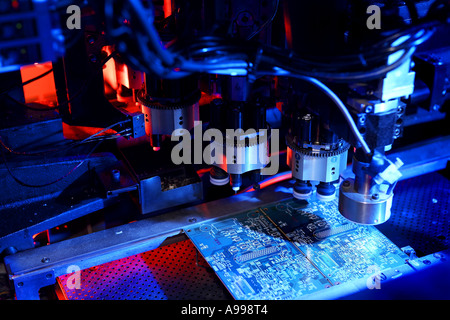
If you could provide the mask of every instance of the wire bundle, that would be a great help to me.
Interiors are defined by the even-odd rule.
[[[2,138],[0,137],[1,150],[3,161],[8,172],[15,181],[24,187],[39,188],[51,185],[63,180],[74,172],[84,164],[84,163],[103,142],[109,139],[116,139],[122,136],[124,137],[130,135],[130,129],[125,129],[120,131],[115,134],[107,135],[101,135],[111,129],[122,125],[131,121],[132,120],[123,120],[100,130],[94,134],[82,140],[71,142],[67,145],[60,148],[45,150],[37,152],[27,152],[17,151],[6,145]],[[4,150],[16,155],[29,156],[44,156],[48,154],[55,154],[87,143],[97,142],[94,146],[82,160],[65,174],[58,178],[49,182],[41,184],[30,184],[17,177],[13,172],[8,164]]]
[[[169,49],[164,46],[154,25],[153,7],[149,1],[149,8],[144,7],[140,0],[128,0],[121,6],[117,7],[113,0],[105,0],[105,13],[107,30],[119,43],[118,48],[126,53],[132,63],[139,69],[163,78],[172,79],[180,78],[196,72],[232,75],[246,75],[272,73],[274,68],[282,69],[291,74],[297,74],[314,77],[323,81],[358,81],[369,80],[381,77],[411,58],[416,47],[431,37],[436,26],[441,23],[436,12],[444,11],[439,5],[445,5],[445,1],[437,0],[425,18],[419,19],[416,8],[410,1],[406,2],[411,18],[415,22],[414,26],[395,31],[381,40],[361,48],[357,53],[334,57],[326,62],[320,62],[298,56],[288,50],[261,45],[257,42],[215,37],[202,37],[189,44],[177,49],[177,42],[173,40]],[[277,1],[273,15],[246,39],[251,40],[274,19],[278,11],[279,1]],[[388,56],[398,52],[402,53],[393,63],[387,64]],[[113,17],[132,17],[126,24]]]

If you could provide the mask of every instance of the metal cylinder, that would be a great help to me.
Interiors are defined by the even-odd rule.
[[[339,193],[339,206],[338,204],[339,211],[344,217],[353,222],[369,225],[377,225],[385,222],[390,218],[393,195],[384,193],[369,195],[371,194],[366,194],[358,193],[355,189],[355,181],[352,179],[347,179],[341,185]]]
[[[141,105],[142,111],[145,116],[145,127],[147,135],[171,135],[176,129],[182,129],[191,130],[194,126],[194,121],[199,121],[199,106],[200,92],[192,94],[189,100],[181,101],[177,103],[172,103],[168,104],[150,99],[144,92],[138,93],[138,100]]]
[[[215,150],[214,156],[205,154],[205,160],[206,162],[218,167],[230,174],[243,174],[243,173],[264,168],[269,162],[268,144],[267,139],[261,139],[259,142],[249,145],[242,144],[230,145],[215,140],[211,142],[211,149]],[[214,160],[220,158],[220,162]]]
[[[317,146],[317,149],[308,149],[297,147],[288,136],[287,141],[288,146],[287,151],[287,164],[292,170],[293,177],[300,180],[307,181],[313,181],[332,182],[338,180],[340,175],[345,169],[347,165],[347,158],[348,150],[350,145],[344,141],[335,150],[324,150]]]
[[[229,184],[230,180],[230,178],[229,174],[220,168],[215,166],[213,166],[210,171],[210,180],[211,184],[218,186],[221,186]]]
[[[137,93],[137,100],[141,106],[142,112],[145,116],[145,127],[147,136],[164,135],[171,135],[175,130],[180,129],[191,130],[194,126],[194,121],[199,120],[199,102],[201,94],[197,86],[197,79],[193,76],[184,79],[170,80],[154,78],[145,74],[145,87]]]
[[[216,99],[211,102],[211,115],[210,128],[218,129],[223,134],[223,140],[217,140],[211,141],[210,148],[214,150],[214,154],[205,154],[205,162],[211,164],[220,168],[226,172],[233,175],[239,175],[247,172],[264,168],[269,162],[269,147],[268,143],[269,139],[268,135],[270,131],[267,129],[266,118],[266,106],[263,101],[257,99],[250,102],[236,101],[228,101]]]

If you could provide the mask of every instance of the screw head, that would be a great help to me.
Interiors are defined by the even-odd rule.
[[[87,41],[89,45],[91,45],[95,44],[96,40],[92,35],[88,35],[86,38]]]
[[[369,105],[366,106],[364,111],[367,113],[369,113],[373,111],[373,106]]]
[[[50,258],[47,257],[43,257],[45,258],[42,258],[41,262],[43,263],[47,263],[50,262]]]
[[[346,180],[342,183],[342,186],[346,188],[350,187],[351,184],[350,181]]]
[[[242,12],[238,15],[236,23],[240,26],[252,26],[254,23],[253,18],[250,13],[246,12]]]
[[[90,54],[88,58],[91,63],[97,63],[98,59],[96,55],[94,54]]]
[[[112,176],[114,180],[119,181],[120,179],[120,170],[116,169],[113,169],[111,172]]]
[[[195,218],[190,218],[187,220],[191,223],[193,223],[197,221],[197,219]]]
[[[379,194],[373,194],[372,197],[373,200],[378,200],[379,198]]]

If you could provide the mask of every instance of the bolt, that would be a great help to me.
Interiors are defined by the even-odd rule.
[[[440,109],[440,105],[436,104],[431,108],[435,111],[438,111]]]
[[[378,200],[379,198],[379,194],[373,194],[372,197],[373,200]]]
[[[98,60],[96,55],[95,54],[91,54],[90,56],[89,54],[89,61],[92,63],[96,63]]]
[[[238,15],[237,20],[238,25],[243,26],[252,26],[254,23],[252,16],[247,12],[242,12]]]
[[[342,185],[345,189],[346,188],[350,187],[351,184],[350,181],[346,180],[342,183]]]
[[[18,287],[22,287],[24,285],[23,282],[19,282],[17,285]]]
[[[364,124],[366,120],[366,118],[364,114],[361,114],[360,118],[359,116],[359,120],[360,124]]]
[[[113,179],[113,180],[118,181],[120,180],[120,170],[116,169],[113,169],[111,172]]]
[[[43,263],[47,263],[50,262],[50,258],[47,257],[43,257],[45,258],[42,258],[41,262]]]
[[[93,45],[94,44],[96,40],[95,39],[92,35],[88,35],[86,39],[89,45]]]
[[[187,220],[191,223],[193,223],[197,221],[197,219],[195,218],[190,218]]]
[[[373,106],[369,105],[368,104],[365,108],[365,112],[367,113],[371,113],[373,110]]]
[[[50,274],[46,274],[46,279],[51,279],[52,278],[52,274],[48,273]]]

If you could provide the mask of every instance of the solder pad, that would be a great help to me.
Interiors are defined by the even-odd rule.
[[[231,293],[235,299],[302,299],[308,294],[350,281],[368,277],[375,272],[397,267],[405,262],[407,256],[379,231],[375,227],[353,224],[341,216],[337,209],[337,201],[323,202],[315,200],[307,202],[294,199],[290,199],[206,223],[199,223],[185,232]]]

